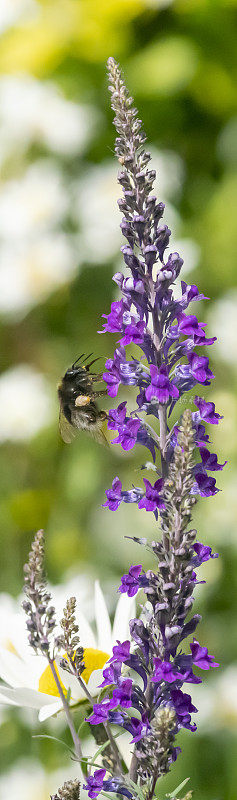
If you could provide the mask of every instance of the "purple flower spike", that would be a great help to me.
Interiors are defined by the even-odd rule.
[[[133,599],[141,588],[147,601],[141,615],[129,622],[131,640],[118,641],[103,671],[101,702],[95,703],[89,722],[94,725],[111,725],[111,735],[115,725],[129,732],[134,746],[130,773],[123,779],[121,766],[105,780],[105,770],[99,770],[89,777],[86,786],[92,800],[102,791],[113,792],[131,799],[135,791],[129,779],[143,786],[150,800],[154,799],[155,781],[168,772],[180,751],[174,742],[180,728],[196,731],[191,715],[197,711],[190,695],[182,691],[186,684],[202,684],[202,679],[194,674],[194,665],[204,670],[217,666],[213,656],[194,638],[201,616],[193,613],[194,594],[198,580],[196,570],[204,562],[217,557],[209,546],[196,541],[196,533],[192,525],[193,507],[199,496],[206,498],[218,493],[215,479],[209,472],[222,470],[224,466],[208,448],[211,444],[205,423],[218,424],[222,417],[216,412],[214,402],[195,396],[195,411],[181,408],[175,419],[171,417],[179,399],[186,405],[187,393],[198,384],[208,387],[214,377],[205,351],[195,349],[211,345],[216,339],[206,337],[206,324],[188,311],[191,303],[206,299],[195,284],[181,283],[182,295],[173,288],[184,262],[176,251],[164,257],[171,231],[161,220],[164,208],[152,192],[156,174],[150,167],[150,155],[144,147],[145,137],[141,121],[124,84],[120,69],[113,59],[108,60],[108,71],[117,135],[115,148],[120,164],[119,179],[121,194],[118,204],[122,214],[121,231],[127,242],[121,249],[126,271],[115,274],[114,280],[120,291],[120,299],[112,303],[110,313],[104,316],[103,329],[119,335],[119,343],[112,358],[107,359],[103,376],[109,397],[116,397],[119,389],[123,388],[122,403],[106,412],[109,430],[115,431],[113,442],[128,452],[138,444],[150,450],[153,461],[143,461],[140,468],[149,471],[142,488],[137,486],[124,490],[118,476],[113,481],[111,489],[106,490],[105,506],[115,512],[122,503],[136,503],[139,509],[153,512],[153,530],[159,517],[160,535],[142,537],[138,524],[137,535],[130,536],[139,547],[144,546],[152,553],[152,568],[145,570],[142,564],[132,564],[121,578],[119,592]],[[193,639],[188,655],[181,648],[188,636]],[[102,392],[94,390],[95,403]],[[102,377],[91,375],[93,383]],[[201,454],[195,459],[196,447]]]
[[[131,566],[128,574],[123,575],[121,579],[121,584],[118,590],[122,593],[127,593],[128,596],[131,597],[135,596],[140,587],[139,577],[142,571],[142,565],[135,566]]]
[[[94,800],[94,798],[97,798],[103,787],[103,783],[106,773],[106,769],[100,769],[95,771],[94,775],[87,778],[87,783],[83,785],[83,789],[88,790],[88,795],[91,800]]]
[[[217,667],[220,665],[214,661],[214,657],[209,655],[207,647],[201,647],[197,640],[194,638],[192,643],[190,645],[190,650],[191,648],[193,662],[195,666],[199,667],[204,670],[208,670],[212,667]]]
[[[159,370],[156,366],[152,365],[150,366],[151,384],[146,388],[145,393],[147,401],[157,400],[161,403],[168,403],[170,396],[177,399],[179,396],[179,392],[177,388],[174,384],[170,382],[167,369],[165,365],[161,366]]]

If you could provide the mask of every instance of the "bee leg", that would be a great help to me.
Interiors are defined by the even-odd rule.
[[[104,411],[100,411],[99,416],[101,420],[107,420],[108,418],[108,416],[106,412]]]
[[[91,400],[91,398],[90,396],[82,395],[78,395],[75,400],[75,406],[78,407],[83,407],[89,404]]]
[[[103,379],[103,372],[99,373],[95,375],[92,375],[90,376],[91,380],[91,382],[101,382]]]
[[[94,400],[98,398],[99,397],[101,397],[107,395],[107,390],[103,390],[95,392],[91,395],[91,399]]]

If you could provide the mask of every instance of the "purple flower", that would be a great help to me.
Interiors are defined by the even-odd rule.
[[[130,655],[130,642],[128,639],[121,643],[118,639],[116,644],[113,648],[113,655],[110,659],[110,663],[116,662],[117,661],[122,662],[120,663],[126,662]]]
[[[97,725],[106,722],[109,716],[109,712],[116,707],[117,703],[113,698],[109,699],[105,698],[101,703],[97,703],[93,705],[93,713],[88,718],[84,718],[88,721],[93,725]]]
[[[139,419],[129,419],[129,417],[124,425],[118,427],[118,436],[113,440],[113,444],[116,443],[120,443],[123,449],[127,451],[133,448],[137,440],[138,432],[141,426],[141,423]]]
[[[199,492],[200,496],[205,497],[214,496],[220,490],[216,486],[216,481],[213,477],[206,475],[208,474],[204,471],[195,472],[196,484],[191,491],[195,493]]]
[[[226,461],[222,464],[218,463],[217,455],[213,453],[211,453],[208,449],[200,447],[200,453],[202,461],[202,465],[204,469],[207,469],[213,471],[217,471],[222,470],[227,463],[227,461]]]
[[[92,775],[87,778],[87,783],[83,785],[83,789],[87,790],[88,791],[88,795],[91,800],[94,800],[94,798],[97,798],[103,787],[103,783],[106,772],[106,769],[100,769],[96,771],[95,772],[93,776]]]
[[[200,419],[211,424],[218,424],[223,417],[215,411],[215,404],[212,402],[206,402],[203,398],[196,396],[194,401],[196,406],[198,407],[199,413],[199,419]]]
[[[195,353],[190,353],[192,354],[188,354],[188,358],[191,375],[196,379],[196,381],[205,385],[209,385],[211,380],[215,377],[211,371],[209,367],[209,359],[205,356],[199,356]]]
[[[214,661],[214,657],[209,655],[207,647],[201,647],[197,640],[194,638],[192,643],[190,643],[190,647],[192,654],[193,663],[197,666],[204,670],[208,670],[211,667],[217,667],[220,665]]]
[[[146,398],[148,401],[157,400],[162,403],[167,403],[170,397],[178,398],[179,392],[177,388],[174,384],[170,382],[167,369],[165,365],[161,366],[159,370],[156,366],[151,364],[150,367],[151,382],[145,391]]]
[[[111,310],[109,315],[102,314],[102,317],[107,319],[107,322],[103,324],[104,331],[113,332],[122,332],[123,328],[123,316],[126,306],[123,300],[119,301],[111,303]]]
[[[110,490],[106,490],[106,495],[107,499],[103,506],[108,508],[113,511],[117,510],[122,501],[122,484],[118,477],[117,477],[113,480],[112,485],[112,489]]]
[[[119,677],[120,677],[121,671],[121,663],[117,662],[119,663],[112,663],[107,667],[103,670],[103,675],[104,679],[103,682],[99,685],[101,689],[102,688],[106,686],[110,686],[112,684],[116,684]]]
[[[162,662],[162,660],[158,658],[154,658],[155,672],[151,681],[160,683],[160,681],[164,681],[168,683],[171,683],[182,677],[175,667],[171,662],[165,661]]]
[[[143,715],[141,719],[135,718],[137,717],[132,717],[125,723],[123,727],[131,733],[133,738],[132,737],[131,743],[135,743],[141,740],[145,736],[149,733],[150,725],[146,715]]]
[[[128,678],[124,680],[120,679],[119,685],[114,689],[113,694],[113,701],[119,705],[124,708],[130,708],[132,703],[131,704],[131,699],[133,684],[132,680]]]
[[[108,359],[105,364],[106,370],[103,374],[103,380],[107,383],[108,387],[107,392],[110,397],[116,397],[120,383],[127,385],[139,385],[139,381],[143,378],[143,370],[139,362],[135,360],[130,361],[126,361],[126,356],[124,348],[120,347],[115,350],[114,359]]]
[[[193,550],[195,551],[196,555],[192,560],[193,565],[196,567],[200,566],[201,564],[210,559],[216,558],[218,557],[218,553],[212,553],[212,548],[197,541],[196,541],[193,546]]]
[[[203,442],[207,443],[211,443],[208,434],[205,433],[205,426],[200,423],[195,422],[194,418],[196,413],[195,411],[193,415],[192,413],[193,424],[194,422],[194,427],[196,431],[196,443],[197,447],[202,446]]]
[[[130,324],[127,324],[125,328],[123,337],[119,341],[121,345],[126,346],[132,343],[136,345],[142,345],[144,340],[144,336],[146,328],[146,322],[139,320],[131,319]]]
[[[120,505],[122,501],[126,503],[136,503],[139,501],[143,494],[141,489],[135,487],[131,490],[127,491],[122,491],[122,486],[121,482],[117,476],[113,481],[111,490],[106,490],[105,492],[107,499],[103,506],[104,507],[108,507],[111,511],[116,511]]]
[[[171,691],[171,698],[173,702],[179,724],[183,727],[190,729],[192,731],[196,731],[196,725],[191,725],[191,713],[195,713],[199,710],[192,704],[191,696],[183,692],[179,689],[175,689]]]
[[[128,574],[123,575],[121,579],[121,584],[118,590],[122,593],[127,593],[128,596],[131,597],[135,596],[140,587],[140,582],[139,577],[142,571],[142,565],[133,566],[133,564],[129,570]]]
[[[128,789],[122,782],[120,778],[116,777],[112,777],[112,778],[107,779],[104,781],[103,788],[106,792],[114,792],[117,794],[122,795],[128,798],[132,798],[132,794]]]
[[[128,297],[120,301],[113,302],[111,305],[111,311],[109,315],[101,315],[108,320],[103,325],[104,330],[99,333],[110,332],[119,332],[123,333],[123,337],[119,340],[122,345],[127,345],[132,342],[139,345],[143,343],[144,335],[146,327],[146,322],[142,321],[141,317],[141,313],[135,315],[131,313],[129,299]]]
[[[216,341],[216,337],[206,339],[205,332],[203,329],[206,323],[199,323],[196,316],[192,315],[187,315],[183,313],[178,317],[178,330],[181,335],[192,336],[193,338],[194,345],[211,345]]]
[[[184,308],[188,306],[190,302],[201,300],[206,300],[210,299],[202,294],[200,294],[197,286],[193,284],[192,285],[188,285],[183,281],[181,281],[182,295],[181,303]]]
[[[163,480],[159,479],[155,482],[153,486],[148,479],[142,479],[145,485],[146,491],[142,498],[140,500],[138,504],[139,509],[143,509],[154,512],[157,518],[157,508],[161,509],[165,508],[161,493],[163,486]]]
[[[109,410],[108,419],[108,429],[117,430],[119,426],[123,425],[125,421],[126,415],[126,411],[127,401],[123,401],[125,402],[120,403],[118,407],[115,409],[111,409]]]
[[[192,335],[203,335],[203,330],[200,323],[198,323],[197,317],[193,315],[187,315],[183,312],[178,319],[178,328],[180,333],[186,336]]]

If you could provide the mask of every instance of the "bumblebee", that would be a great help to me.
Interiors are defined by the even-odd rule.
[[[91,367],[99,358],[94,359],[88,363],[87,361],[93,353],[86,356],[83,360],[84,352],[67,370],[58,387],[58,395],[60,407],[59,418],[59,428],[63,441],[67,443],[71,442],[77,430],[83,430],[88,431],[99,443],[108,444],[107,440],[102,429],[104,421],[108,418],[105,411],[100,410],[96,402],[97,398],[106,395],[106,390],[94,390],[94,383],[102,381],[102,373],[97,374],[89,371]]]

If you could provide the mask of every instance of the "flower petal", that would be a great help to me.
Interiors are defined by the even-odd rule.
[[[88,690],[93,697],[97,694],[99,693],[100,689],[98,688],[103,679],[103,670],[101,669],[97,669],[99,670],[94,670],[91,675],[87,684]]]
[[[70,690],[71,692],[71,701],[77,701],[85,698],[85,694],[82,689],[76,677],[60,667],[61,659],[56,657],[55,661],[60,678],[61,682],[67,691]],[[83,674],[82,677],[83,679]]]
[[[32,682],[32,677],[31,672],[28,665],[23,661],[18,656],[4,648],[0,647],[0,677],[8,684],[14,688],[19,687],[31,686]]]
[[[112,635],[112,645],[114,646],[117,640],[121,641],[125,641],[126,639],[130,638],[129,621],[136,616],[136,604],[134,598],[129,597],[125,594],[121,594],[117,604],[114,620]]]
[[[81,645],[85,648],[88,647],[96,648],[96,642],[94,634],[91,627],[86,618],[81,610],[77,609],[76,614],[76,620],[79,626],[79,632]]]
[[[107,652],[108,654],[112,654],[112,639],[110,619],[104,597],[98,580],[95,583],[95,615],[97,630],[98,638],[98,642],[97,647],[101,650]]]
[[[51,703],[46,705],[46,704],[40,709],[38,717],[41,722],[43,722],[44,721],[58,712],[63,709],[63,705],[61,699],[57,699],[56,702],[54,698],[54,702]]]
[[[50,698],[50,695],[44,694],[31,689],[25,687],[15,688],[10,688],[1,686],[0,693],[0,702],[13,704],[13,705],[32,708],[39,709],[46,704],[55,703],[55,697]]]

